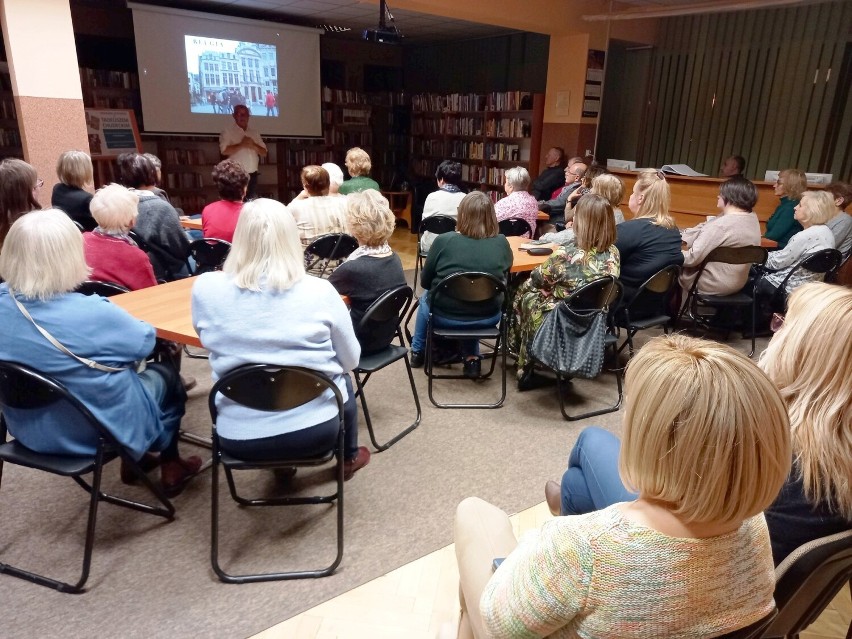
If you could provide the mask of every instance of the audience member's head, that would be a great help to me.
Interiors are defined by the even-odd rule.
[[[305,276],[304,257],[296,222],[283,204],[273,199],[260,198],[244,204],[236,226],[231,249],[222,270],[232,275],[236,285],[240,288],[256,291],[267,290],[280,291],[288,289]]]
[[[616,240],[616,225],[612,206],[604,197],[591,193],[582,196],[574,208],[573,227],[577,247],[586,251],[595,249],[599,252],[606,251]]]
[[[567,163],[565,152],[562,147],[551,147],[546,153],[544,162],[547,167],[557,167],[564,168]]]
[[[852,387],[847,376],[852,368],[852,289],[837,285],[822,283],[807,283],[795,289],[790,295],[784,324],[775,334],[760,359],[759,364],[779,390],[789,414],[796,471],[802,479],[806,494],[813,503],[824,502],[847,519],[852,520],[852,492],[849,485],[852,469]]]
[[[137,194],[118,184],[110,184],[98,190],[93,197],[90,203],[90,210],[100,229],[108,232],[119,233],[127,233],[135,224],[138,213],[138,205],[139,199]]]
[[[530,176],[526,168],[518,166],[506,170],[505,175],[505,185],[511,188],[511,190],[507,189],[507,193],[512,192],[524,192],[528,190],[531,180]]]
[[[825,191],[807,191],[802,194],[799,204],[795,207],[794,218],[805,228],[816,225],[824,224],[834,217],[837,211],[834,201],[831,194]]]
[[[494,237],[499,234],[499,230],[493,203],[487,195],[480,191],[473,191],[465,196],[458,205],[457,231],[466,236],[475,239]]]
[[[160,186],[162,179],[162,163],[160,159],[155,155],[151,153],[147,153],[142,154],[153,164],[155,170],[156,184]]]
[[[8,158],[0,161],[0,248],[2,248],[6,235],[14,222],[23,215],[30,212],[41,208],[36,195],[42,183],[38,178],[36,170],[30,165],[22,160],[14,158]]]
[[[223,200],[235,202],[242,201],[245,196],[249,180],[249,175],[239,163],[229,159],[217,163],[212,172],[212,178],[214,183],[217,187],[219,197]]]
[[[331,194],[335,194],[339,193],[339,189],[344,181],[344,177],[342,169],[335,163],[328,162],[321,165],[328,173],[330,181],[329,192]]]
[[[361,246],[374,247],[380,247],[387,243],[395,228],[395,218],[390,208],[388,200],[379,192],[371,189],[360,192],[347,195],[347,225],[350,232]]]
[[[784,403],[774,385],[753,362],[727,345],[678,335],[653,338],[638,353],[627,367],[625,390],[626,401],[619,471],[626,485],[639,492],[641,498],[661,504],[686,522],[732,524],[758,514],[773,502],[789,472],[792,458],[789,425]]]
[[[671,199],[670,187],[663,173],[654,169],[645,169],[640,172],[630,197],[628,205],[635,218],[651,218],[654,224],[667,228],[675,228],[675,222],[669,211]]]
[[[604,197],[614,209],[619,207],[624,194],[624,184],[618,176],[609,173],[605,173],[596,177],[592,182],[591,189],[591,193],[595,193]]]
[[[154,166],[148,158],[141,154],[135,153],[126,153],[118,156],[117,160],[118,174],[118,182],[123,185],[129,188],[144,189],[155,186],[156,182],[156,171]]]
[[[329,173],[322,166],[310,165],[303,168],[301,172],[301,179],[303,187],[310,197],[329,195],[330,180]]]
[[[85,262],[81,232],[65,213],[57,209],[48,209],[33,212],[20,218],[12,224],[0,253],[0,275],[7,283],[9,288],[27,298],[46,300],[60,294],[72,291],[89,276],[90,270]]]
[[[807,187],[807,181],[805,173],[798,169],[785,169],[779,172],[778,178],[775,183],[775,195],[779,197],[785,196],[793,200],[799,200]]]
[[[369,175],[372,167],[370,157],[366,151],[358,147],[354,147],[349,149],[345,157],[345,165],[351,177],[365,176]]]
[[[443,160],[436,169],[435,176],[436,180],[440,183],[442,181],[444,183],[458,186],[461,182],[462,174],[462,168],[460,162],[453,160]]]
[[[587,188],[591,188],[593,180],[599,176],[609,173],[604,166],[594,163],[589,165],[584,172],[582,179],[582,185]]]
[[[575,162],[573,157],[565,169],[565,182],[567,186],[582,181],[587,169],[587,165],[582,160]]]
[[[719,196],[724,207],[732,207],[741,211],[751,212],[758,200],[758,192],[754,184],[750,181],[742,177],[733,177],[721,183]]]
[[[246,105],[238,104],[233,109],[232,115],[235,122],[241,129],[246,130],[250,119],[250,110]]]
[[[742,177],[746,165],[746,161],[744,157],[739,155],[732,155],[726,158],[725,158],[720,168],[720,177],[734,177],[738,176]]]
[[[833,196],[837,209],[842,211],[846,209],[852,201],[852,185],[844,182],[834,181],[827,185],[824,189]]]
[[[93,167],[90,156],[85,152],[77,150],[65,151],[59,156],[56,167],[57,177],[62,184],[75,187],[82,189],[93,184]]]

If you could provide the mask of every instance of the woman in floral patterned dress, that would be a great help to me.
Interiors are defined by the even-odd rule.
[[[521,391],[530,387],[533,365],[529,358],[528,347],[532,339],[542,324],[545,315],[582,285],[604,276],[618,277],[620,272],[620,258],[618,250],[615,246],[616,232],[613,210],[607,200],[598,195],[589,193],[577,203],[574,219],[575,244],[559,247],[550,258],[532,272],[530,278],[520,286],[513,302],[513,315],[510,327],[510,343],[517,354],[518,386]]]

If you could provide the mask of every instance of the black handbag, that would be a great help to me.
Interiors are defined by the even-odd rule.
[[[599,375],[603,366],[605,346],[606,320],[607,314],[605,308],[586,311],[575,311],[563,302],[546,315],[541,326],[533,338],[529,351],[534,358],[549,368],[564,376],[592,379]]]

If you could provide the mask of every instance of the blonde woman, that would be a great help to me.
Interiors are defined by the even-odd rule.
[[[624,184],[620,178],[610,173],[605,173],[594,178],[591,184],[591,192],[602,196],[612,205],[616,225],[622,224],[625,220],[624,214],[619,207],[624,194]]]
[[[90,156],[83,151],[73,150],[61,154],[57,161],[56,172],[60,182],[54,185],[51,198],[51,206],[62,210],[73,220],[78,223],[87,231],[93,230],[97,224],[92,215],[89,207],[93,194],[84,189],[94,187],[93,168]]]
[[[336,290],[326,280],[307,276],[295,221],[282,203],[263,198],[244,203],[235,231],[233,245],[221,272],[206,273],[198,277],[192,289],[192,320],[202,344],[208,349],[214,380],[242,364],[259,363],[305,367],[329,375],[344,397],[345,480],[370,461],[369,449],[357,445],[357,408],[349,373],[359,362],[360,348],[345,306]],[[256,460],[280,458],[283,450],[297,455],[311,455],[332,448],[339,429],[337,407],[329,392],[325,395],[296,409],[280,412],[263,412],[237,405],[221,397],[217,398],[219,413],[217,423],[222,449],[241,459]]]
[[[852,290],[845,287],[821,283],[810,283],[800,287],[791,295],[784,324],[773,337],[758,364],[776,385],[787,407],[792,435],[793,469],[778,497],[765,513],[771,539],[774,560],[777,565],[795,548],[814,539],[852,528],[852,387],[847,376],[852,369]]]
[[[345,159],[345,165],[352,179],[343,182],[339,188],[339,193],[346,195],[351,193],[363,191],[369,189],[380,191],[381,189],[378,183],[370,178],[369,174],[372,168],[370,156],[362,149],[358,147],[353,147],[347,153]]]
[[[617,471],[638,497],[577,517],[558,517],[516,543],[508,515],[476,498],[465,500],[457,510],[455,539],[461,582],[462,624],[470,623],[476,637],[562,636],[657,637],[712,637],[746,627],[773,611],[774,574],[770,541],[762,511],[774,500],[790,469],[790,435],[785,406],[773,384],[749,359],[722,344],[676,335],[657,338],[645,345],[627,367],[623,440]],[[492,558],[507,556],[501,566],[491,575]]]
[[[792,237],[803,229],[794,217],[794,211],[807,187],[806,174],[798,169],[786,169],[781,171],[774,184],[774,194],[780,198],[780,203],[766,223],[766,231],[764,235],[767,239],[775,240],[778,244],[778,248],[784,248]]]
[[[368,307],[385,292],[406,284],[405,274],[399,257],[389,246],[388,241],[395,227],[395,219],[387,199],[379,192],[371,189],[347,196],[348,216],[347,223],[351,233],[359,243],[359,247],[329,276],[329,281],[340,295],[346,295],[350,301],[350,314],[355,330]],[[389,343],[396,325],[396,317],[387,322],[389,331],[379,331],[374,335],[357,334],[363,352],[368,353],[384,349]]]

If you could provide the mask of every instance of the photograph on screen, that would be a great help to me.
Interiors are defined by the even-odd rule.
[[[244,105],[248,107],[252,116],[275,117],[279,116],[277,58],[275,45],[188,35],[184,35],[190,111],[194,113],[213,114],[231,114],[235,106]]]

